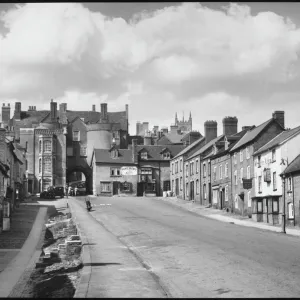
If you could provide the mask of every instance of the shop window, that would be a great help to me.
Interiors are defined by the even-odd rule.
[[[257,203],[257,213],[263,213],[263,205],[262,200],[258,200]]]
[[[293,203],[289,202],[291,203],[288,203],[288,219],[294,219],[294,208]]]
[[[100,182],[100,186],[101,192],[111,192],[111,183],[109,182]]]
[[[273,213],[279,213],[279,203],[277,199],[275,201],[273,198]]]

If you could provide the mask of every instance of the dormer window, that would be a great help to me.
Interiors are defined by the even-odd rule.
[[[147,159],[148,157],[148,156],[147,152],[142,152],[141,155],[141,159]]]
[[[170,152],[164,152],[163,154],[163,158],[166,159],[170,159]]]

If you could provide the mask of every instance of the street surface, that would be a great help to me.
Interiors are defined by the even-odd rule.
[[[112,233],[138,257],[142,267],[155,274],[160,285],[169,297],[291,297],[300,297],[300,241],[298,237],[284,235],[252,228],[243,227],[202,217],[176,207],[162,201],[143,197],[99,197],[92,200],[93,209],[90,213],[90,223],[97,233],[97,224],[104,227]],[[85,209],[84,196],[69,200]]]

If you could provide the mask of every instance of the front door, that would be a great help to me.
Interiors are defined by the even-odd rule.
[[[224,201],[224,190],[221,190],[219,193],[220,200],[220,204],[219,208],[222,210],[224,207],[225,206]]]
[[[194,182],[193,180],[190,184],[190,200],[194,200]]]
[[[175,187],[175,193],[177,197],[179,194],[179,181],[177,177]]]
[[[114,182],[113,183],[113,195],[118,195],[119,191],[119,185],[120,183],[116,181]]]

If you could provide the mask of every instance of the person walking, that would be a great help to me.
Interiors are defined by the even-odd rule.
[[[71,189],[72,189],[70,185],[68,188],[68,193],[71,197]]]
[[[75,190],[75,198],[77,195],[78,191],[78,187],[76,185]]]
[[[68,197],[68,184],[66,184],[65,189],[65,193],[67,199]]]

